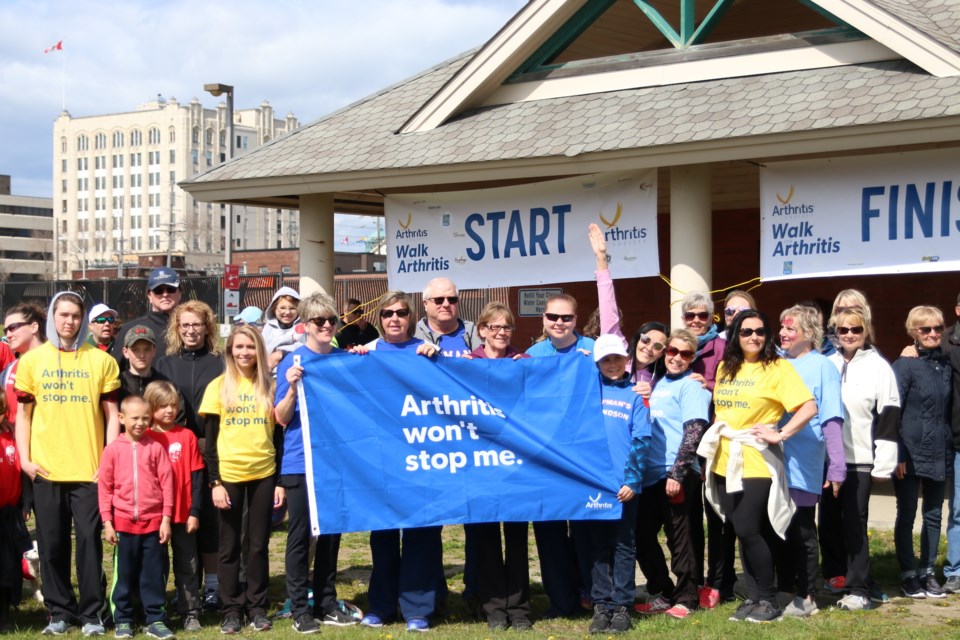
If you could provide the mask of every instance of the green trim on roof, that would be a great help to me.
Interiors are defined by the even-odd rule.
[[[555,33],[532,55],[519,67],[515,73],[522,74],[542,67],[550,63],[604,13],[617,0],[590,0],[566,23]]]

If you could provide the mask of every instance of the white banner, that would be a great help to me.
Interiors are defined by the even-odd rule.
[[[433,277],[448,277],[463,289],[585,281],[594,279],[595,260],[588,237],[588,225],[595,221],[605,234],[612,275],[618,279],[657,275],[659,271],[656,218],[656,171],[603,174],[503,188],[432,194],[388,196],[385,200],[389,288],[417,292]]]
[[[761,278],[766,281],[791,278],[890,273],[960,271],[960,152],[953,149],[844,158],[772,163],[760,169],[761,201]]]

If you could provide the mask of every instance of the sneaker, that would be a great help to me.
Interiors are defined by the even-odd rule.
[[[927,574],[921,581],[925,595],[929,598],[941,599],[946,597],[946,593],[933,574]]]
[[[163,621],[157,621],[147,626],[145,630],[146,635],[157,640],[174,640],[175,634],[167,626]]]
[[[295,632],[303,634],[310,634],[318,632],[320,630],[320,626],[310,613],[301,613],[295,620],[292,627]]]
[[[639,613],[646,615],[651,615],[663,613],[672,607],[672,603],[666,598],[660,595],[658,595],[647,602],[634,605],[634,609]]]
[[[875,583],[871,583],[868,588],[870,602],[877,604],[886,604],[890,602],[890,598],[880,586]]]
[[[517,616],[510,621],[510,625],[513,630],[519,632],[523,632],[532,630],[533,626],[532,622],[526,616]]]
[[[293,617],[292,608],[292,600],[288,597],[284,602],[283,606],[273,615],[274,619],[287,619]]]
[[[783,610],[783,615],[789,617],[803,618],[815,615],[819,611],[815,601],[796,596]]]
[[[82,634],[86,637],[91,637],[102,636],[105,632],[105,626],[97,622],[95,623],[85,623],[82,627]]]
[[[249,627],[258,632],[268,631],[272,628],[272,624],[265,614],[258,614],[253,617],[249,624]]]
[[[220,627],[221,634],[230,635],[240,633],[242,629],[242,625],[239,616],[235,615],[229,615],[224,620]]]
[[[960,576],[949,576],[946,581],[943,587],[947,593],[952,594],[960,593]]]
[[[378,628],[383,627],[384,623],[380,616],[372,613],[367,613],[369,614],[364,615],[359,624],[362,626],[373,628]]]
[[[354,625],[360,621],[345,611],[339,609],[334,609],[326,613],[322,616],[321,621],[324,625],[328,625],[342,627]]]
[[[759,601],[752,609],[745,619],[747,621],[753,623],[768,623],[782,618],[782,612],[777,604],[769,601]]]
[[[115,629],[115,638],[134,638],[134,631],[132,625],[128,623],[117,623]]]
[[[917,576],[911,576],[902,580],[901,589],[902,593],[907,597],[917,599],[926,599],[926,593],[920,580]]]
[[[874,608],[874,604],[870,598],[861,595],[849,594],[839,600],[837,604],[839,609],[849,611],[854,611],[869,610]]]
[[[608,631],[612,633],[623,633],[629,631],[632,627],[632,621],[627,606],[615,606],[609,619]]]
[[[498,631],[505,630],[509,628],[509,624],[507,619],[501,614],[498,616],[492,616],[488,618],[487,625],[489,630]]]
[[[716,589],[705,585],[698,588],[699,607],[703,609],[711,609],[716,607],[720,602],[720,592]]]
[[[416,617],[418,618],[412,618],[407,621],[406,628],[408,632],[412,631],[419,632],[428,632],[430,627],[428,620],[424,618]]]
[[[605,609],[603,605],[598,604],[594,606],[594,613],[589,626],[589,633],[594,634],[599,633],[603,633],[609,630],[611,619],[611,613]]]
[[[756,604],[756,603],[748,599],[741,603],[733,614],[727,619],[736,622],[745,620],[747,616],[751,613]]]
[[[198,632],[203,628],[196,613],[186,614],[183,620],[183,630],[186,632]]]
[[[684,605],[680,604],[677,604],[664,612],[665,615],[676,619],[684,619],[692,615],[692,611]]]
[[[825,591],[835,595],[840,595],[846,593],[846,583],[845,576],[835,576],[824,581],[823,587]]]
[[[218,589],[210,589],[205,591],[202,598],[204,611],[219,611],[221,607],[221,601],[220,594]]]

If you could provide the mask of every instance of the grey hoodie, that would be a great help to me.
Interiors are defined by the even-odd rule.
[[[264,340],[267,355],[277,350],[290,352],[305,342],[305,333],[296,331],[296,326],[301,323],[300,318],[296,318],[289,328],[282,327],[275,314],[274,305],[280,296],[290,296],[299,301],[301,297],[297,291],[290,287],[284,286],[277,290],[268,306],[265,314],[266,320],[261,333]]]
[[[59,292],[52,298],[48,308],[46,324],[46,334],[50,343],[58,349],[62,351],[76,351],[80,346],[84,344],[88,336],[89,331],[86,305],[83,301],[82,296],[73,292],[65,291],[67,292]],[[69,294],[80,299],[81,309],[81,325],[79,331],[73,344],[65,348],[56,330],[54,315],[54,309],[57,299],[66,294]]]

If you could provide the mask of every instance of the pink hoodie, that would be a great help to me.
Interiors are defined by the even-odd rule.
[[[162,516],[172,516],[174,507],[174,485],[172,468],[165,448],[146,431],[138,442],[134,442],[124,433],[104,449],[98,475],[99,508],[103,521],[113,521],[114,529],[121,532],[136,534],[150,533],[159,530]]]

